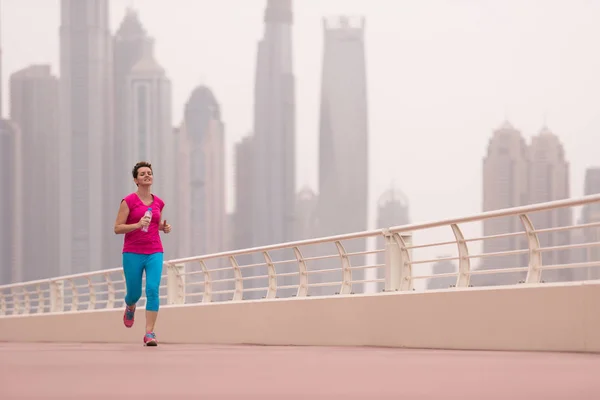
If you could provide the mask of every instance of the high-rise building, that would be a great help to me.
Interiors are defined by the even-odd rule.
[[[231,240],[233,249],[243,249],[253,247],[254,240],[253,235],[253,198],[252,194],[255,188],[253,177],[254,153],[254,136],[248,135],[235,144],[234,157],[234,212],[232,218],[233,220],[231,234],[233,235]],[[254,264],[255,258],[251,255],[240,255],[235,258],[240,266]],[[244,284],[245,287],[251,288],[265,285],[258,285],[263,283],[256,280],[247,280]],[[246,269],[245,274],[265,275],[265,269],[262,270],[255,268],[250,271]],[[264,262],[264,260],[257,260],[257,262]],[[254,293],[249,297],[253,297]]]
[[[2,73],[3,69],[2,68],[2,58],[3,52],[2,54],[1,35],[0,37],[0,119],[4,117],[3,110],[4,112],[3,105],[3,82],[1,77],[3,76]],[[1,25],[1,19],[2,21],[1,14],[0,14],[0,27]],[[1,2],[0,4],[0,13],[1,13]],[[1,28],[0,30],[0,36],[1,34]]]
[[[499,128],[494,131],[488,145],[487,154],[483,161],[483,211],[489,211],[520,206],[528,204],[529,178],[529,154],[527,145],[520,131],[515,128],[506,120]],[[483,222],[484,236],[498,235],[523,231],[524,227],[518,217],[488,219]],[[511,236],[484,240],[483,245],[483,253],[492,253],[527,248],[527,243],[525,237],[515,236]],[[507,256],[487,257],[483,258],[479,266],[480,269],[497,269],[523,267],[527,265],[527,255],[511,255]],[[525,278],[523,273],[498,274],[474,276],[470,279],[473,285],[496,285],[509,282],[515,283]]]
[[[585,174],[584,191],[584,195],[594,195],[600,193],[600,167],[591,167],[586,169]],[[593,213],[598,213],[597,209],[600,209],[600,205],[598,203],[594,203],[583,207],[582,216],[584,221],[591,221],[593,216],[589,215]]]
[[[21,155],[21,138],[17,125],[3,118],[2,97],[2,79],[0,79],[0,200],[0,226],[6,227],[0,234],[0,285],[21,281],[23,279],[22,272],[22,266],[21,225],[19,219],[22,212],[21,183],[22,172]],[[2,51],[0,46],[0,78],[2,75]]]
[[[224,127],[221,117],[220,107],[214,95],[210,89],[204,86],[200,86],[193,91],[186,105],[181,139],[185,141],[183,148],[188,150],[184,155],[187,160],[185,167],[185,174],[181,176],[189,186],[189,197],[184,199],[185,205],[179,209],[188,210],[184,218],[180,218],[180,228],[183,232],[181,253],[194,255],[214,253],[224,250],[226,217],[225,202],[225,170]]]
[[[173,255],[169,258],[178,258],[192,255],[182,253],[184,246],[182,246],[184,239],[190,236],[182,230],[183,218],[189,215],[189,207],[184,207],[188,202],[190,189],[189,182],[189,168],[185,168],[188,164],[185,156],[187,153],[187,144],[185,140],[183,129],[180,127],[172,127],[173,149],[174,147],[173,175],[171,178],[174,185],[174,192],[178,196],[165,205],[166,214],[165,217],[169,222],[175,222],[174,227],[175,227],[169,235],[170,239],[169,248],[165,248],[165,252]]]
[[[225,227],[225,234],[224,249],[229,250],[234,249],[234,243],[233,241],[235,237],[235,212],[227,212],[225,220],[226,220]]]
[[[255,83],[253,180],[254,186],[252,191],[253,241],[254,245],[264,245],[289,241],[293,235],[293,223],[295,196],[295,82],[292,59],[292,24],[293,20],[291,0],[268,0],[264,18],[265,27],[264,36],[258,44],[258,48]]]
[[[109,27],[109,0],[61,0],[60,55],[60,126],[59,191],[60,195],[59,208],[60,259],[61,275],[118,266],[106,262],[114,252],[120,253],[115,244],[113,229],[114,219],[118,210],[118,202],[113,195],[113,166],[112,151],[113,147],[112,84],[112,42]]]
[[[365,18],[340,17],[324,20],[324,47],[322,71],[320,111],[319,198],[318,216],[322,236],[363,231],[368,228],[368,127],[367,87],[365,49]],[[346,243],[346,253],[361,252],[366,250],[366,241],[362,239]],[[365,265],[365,256],[352,256],[349,261],[354,265]],[[353,279],[362,280],[364,270],[354,270]],[[314,281],[331,280],[325,275],[314,275]],[[338,288],[323,288],[319,293],[334,293]]]
[[[171,121],[171,88],[170,81],[166,78],[165,72],[149,53],[133,67],[128,77],[127,84],[127,133],[124,146],[126,150],[125,158],[127,166],[133,167],[137,161],[147,160],[157,167],[154,173],[155,179],[153,190],[166,196],[168,182],[167,175],[173,143]],[[125,193],[130,192],[135,189],[134,183],[130,181]],[[132,181],[132,176],[127,173],[128,180]]]
[[[533,136],[530,148],[530,156],[531,164],[529,178],[529,202],[532,204],[559,200],[568,198],[570,194],[569,185],[569,165],[566,159],[564,149],[558,137],[545,126],[537,136]],[[572,225],[572,210],[568,208],[560,208],[553,210],[533,213],[529,216],[536,230]],[[538,234],[541,247],[563,246],[570,243],[570,231],[548,232]],[[563,250],[542,252],[542,261],[544,265],[561,265],[570,262],[569,251]],[[541,278],[545,281],[559,281],[572,280],[574,270],[568,269],[543,271]]]
[[[128,178],[129,183],[122,196],[136,190],[130,170],[139,161],[147,161],[152,164],[154,179],[152,190],[165,202],[162,218],[167,220],[169,216],[176,216],[175,168],[175,154],[171,110],[172,105],[171,84],[165,73],[164,69],[157,63],[151,51],[152,47],[148,47],[142,57],[131,69],[127,77],[125,95],[126,100],[125,119],[125,130],[121,141],[126,168],[120,173]],[[177,243],[172,235],[163,235],[162,241],[166,253],[174,254]]]
[[[135,93],[132,88],[131,73],[135,65],[146,55],[152,65],[152,75],[161,74],[161,69],[153,63],[153,40],[147,34],[136,11],[132,9],[127,9],[125,16],[116,32],[113,41],[114,80],[114,116],[115,120],[114,157],[115,175],[114,184],[117,196],[124,196],[135,188],[130,172],[135,162],[143,160],[137,158],[140,152],[133,150],[135,142],[133,138],[134,134],[132,130],[134,116],[133,114],[132,97]]]
[[[234,157],[235,161],[234,170],[234,195],[235,200],[234,227],[233,248],[238,249],[251,248],[253,245],[252,212],[252,195],[254,188],[253,174],[254,156],[253,136],[248,135],[235,145],[235,152]]]
[[[317,213],[318,201],[318,196],[310,187],[304,187],[297,193],[295,209],[295,223],[294,240],[303,240],[318,237],[318,217]]]
[[[22,203],[22,164],[20,159],[21,151],[21,137],[17,126],[10,121],[0,118],[0,189],[0,223],[5,229],[0,230],[0,284],[5,284],[23,281],[22,268],[22,233],[19,218],[23,214]]]
[[[176,130],[177,161],[176,159],[177,177],[177,191],[178,195],[177,204],[178,211],[177,221],[179,240],[177,247],[177,251],[181,257],[189,257],[200,253],[192,253],[191,222],[192,193],[191,178],[192,169],[191,168],[191,152],[189,138],[186,131],[185,122]]]
[[[600,193],[600,167],[592,167],[587,169],[586,168],[584,190],[585,195],[592,195]],[[572,253],[574,258],[573,262],[600,262],[600,247],[596,246],[591,246],[581,249],[577,249]],[[590,224],[600,222],[600,203],[594,203],[583,206],[582,212],[580,220],[580,224]],[[577,235],[577,242],[584,243],[593,243],[600,242],[600,226],[593,226],[572,232]],[[585,280],[600,279],[600,269],[596,267],[585,268],[572,271],[577,280]]]
[[[59,242],[56,228],[59,224],[58,213],[59,196],[57,183],[59,155],[58,151],[59,93],[59,85],[57,77],[52,74],[49,65],[33,65],[12,74],[10,80],[10,119],[19,126],[21,134],[21,176],[27,176],[27,185],[23,186],[22,206],[25,211],[21,216],[22,233],[28,242],[36,243],[35,247],[23,252],[22,261],[23,272],[22,276],[24,280],[34,280],[53,277],[59,275]]]

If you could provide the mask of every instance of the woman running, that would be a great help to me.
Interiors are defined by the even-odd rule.
[[[164,219],[161,223],[161,213],[165,203],[157,196],[151,193],[151,188],[153,180],[152,164],[145,162],[137,162],[132,171],[134,183],[138,186],[138,190],[122,199],[113,231],[117,234],[125,234],[124,241],[122,260],[126,284],[125,309],[123,320],[126,327],[130,329],[133,325],[136,305],[142,294],[142,276],[145,269],[146,275],[146,331],[143,341],[146,346],[157,346],[157,340],[154,330],[159,308],[159,290],[162,273],[163,259],[163,249],[159,231],[166,233],[171,232],[171,227]]]

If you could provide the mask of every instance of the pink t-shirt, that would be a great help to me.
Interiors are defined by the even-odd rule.
[[[127,204],[129,208],[129,213],[126,224],[135,224],[143,217],[148,208],[152,208],[152,219],[146,233],[140,228],[125,234],[124,241],[123,252],[142,254],[151,254],[164,251],[159,233],[159,225],[161,218],[161,212],[164,206],[164,202],[157,196],[153,194],[153,203],[149,206],[145,205],[135,192],[130,194],[123,199]]]

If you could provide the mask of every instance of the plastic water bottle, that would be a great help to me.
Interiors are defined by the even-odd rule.
[[[146,212],[145,211],[144,217],[149,217],[151,220],[152,216],[152,209],[150,206]],[[148,230],[149,226],[143,226],[142,229],[143,232],[148,232]]]

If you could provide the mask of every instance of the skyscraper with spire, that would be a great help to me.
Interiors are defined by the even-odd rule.
[[[258,45],[255,85],[254,121],[253,192],[252,205],[254,245],[264,245],[292,240],[294,226],[293,222],[295,198],[295,82],[292,59],[292,29],[293,17],[291,0],[268,0],[264,16],[265,27],[263,36]]]

